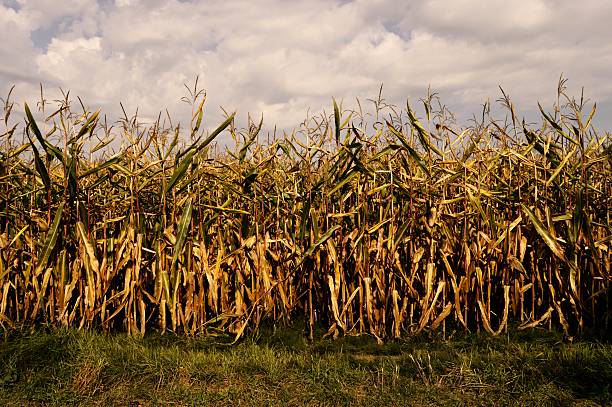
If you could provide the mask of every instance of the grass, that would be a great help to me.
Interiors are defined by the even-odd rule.
[[[587,338],[567,344],[560,333],[537,330],[497,337],[479,334],[458,334],[450,340],[421,336],[380,345],[371,336],[343,337],[334,341],[323,339],[308,342],[305,332],[284,328],[277,330],[268,329],[228,347],[229,336],[193,338],[182,336],[151,334],[139,339],[125,335],[68,329],[14,333],[0,344],[0,404],[10,405],[296,405],[599,405],[612,403],[612,344]]]

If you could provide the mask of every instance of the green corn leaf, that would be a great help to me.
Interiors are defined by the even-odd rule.
[[[427,131],[416,117],[409,104],[407,102],[407,111],[412,127],[417,130],[417,135],[421,143],[426,150],[430,150],[434,152],[441,157],[445,156],[442,151],[441,151],[434,145],[429,141],[430,137],[429,133]]]
[[[68,178],[68,190],[70,198],[75,202],[78,197],[76,166],[78,158],[76,155],[70,157],[70,161],[67,166]]]
[[[578,146],[580,145],[578,141],[566,134],[563,129],[551,116],[546,113],[540,103],[538,103],[538,106],[541,113],[548,123],[554,128],[557,133],[569,141]]]
[[[333,234],[337,230],[341,228],[341,225],[336,225],[330,229],[324,234],[311,246],[304,253],[302,257],[298,263],[297,262],[296,268],[300,266],[304,261],[316,251],[316,249],[326,242]]]
[[[26,116],[28,120],[28,124],[30,128],[43,147],[44,147],[46,143],[39,129],[35,120],[34,119],[30,109],[27,103],[24,104],[24,105]]]
[[[335,100],[333,98],[334,117],[335,131],[335,135],[336,145],[340,145],[340,114],[338,106]]]
[[[46,189],[51,189],[51,182],[46,168],[35,145],[31,139],[27,131],[26,130],[26,134],[29,140],[33,150],[35,163],[35,167],[41,178]]]
[[[411,157],[427,176],[427,177],[431,177],[431,174],[425,163],[425,162],[419,155],[416,151],[409,146],[405,146],[408,151]]]
[[[584,126],[584,131],[588,130],[589,127],[596,112],[597,108],[597,104],[595,102],[593,106],[593,107]]]
[[[93,154],[94,153],[104,148],[114,141],[114,137],[107,137],[99,142],[98,144],[91,148],[90,152]]]
[[[58,207],[55,214],[53,221],[47,233],[43,246],[39,262],[37,267],[37,271],[40,272],[46,268],[47,264],[50,256],[56,244],[59,233],[62,217],[64,206],[63,201]]]
[[[99,115],[100,111],[98,110],[89,117],[83,125],[76,137],[75,140],[79,139],[87,133],[93,131],[93,130],[97,124],[97,119]]]
[[[430,172],[425,162],[419,155],[410,145],[405,137],[402,133],[395,129],[393,125],[387,121],[386,123],[391,133],[395,135],[400,141],[408,152],[410,156],[417,165],[422,169],[425,174],[429,177],[431,176]]]
[[[577,151],[577,147],[576,147],[568,153],[566,155],[559,165],[557,167],[551,176],[546,182],[547,187],[551,185],[552,183],[561,172],[568,162]]]
[[[192,144],[186,149],[178,154],[177,155],[176,160],[178,160],[185,155],[189,154],[193,152],[196,153],[200,151],[210,144],[217,136],[231,124],[234,119],[236,113],[233,113],[219,126],[212,132],[209,135],[205,140],[200,143],[202,136],[201,136]]]
[[[305,195],[304,198],[300,223],[299,236],[298,234],[299,242],[303,240],[305,236],[308,222],[309,218],[311,203],[310,197]]]
[[[169,146],[162,159],[162,161],[165,161],[170,155],[178,143],[179,133],[179,127],[177,126],[174,132],[173,138]]]
[[[197,116],[196,124],[193,129],[192,132],[192,137],[194,137],[201,125],[203,117],[203,106],[206,99],[204,98],[203,97],[195,113]]]
[[[405,137],[400,131],[396,130],[393,124],[388,121],[386,121],[387,126],[391,133],[395,135],[405,147],[410,147],[408,141]]]
[[[355,177],[359,175],[359,171],[353,169],[353,170],[350,171],[338,182],[336,184],[328,193],[330,195],[334,194],[335,192],[339,190],[345,185],[355,178]]]
[[[215,138],[231,124],[234,119],[236,113],[233,113],[219,126],[197,147],[196,151],[200,151],[210,144]]]
[[[482,138],[483,134],[481,131],[476,138],[477,139],[472,139],[468,147],[465,151],[461,159],[461,160],[464,164],[474,152],[480,141]]]
[[[28,120],[28,125],[44,149],[47,154],[52,157],[55,157],[62,162],[64,162],[64,156],[62,152],[57,148],[49,143],[42,135],[35,121],[27,103],[24,104],[26,116]]]
[[[368,163],[372,163],[380,161],[381,158],[391,153],[396,151],[402,147],[396,144],[390,144],[384,148],[368,159]]]
[[[469,190],[465,191],[467,192],[468,198],[472,206],[480,215],[483,220],[486,221],[488,220],[486,215],[482,207],[482,205],[479,197],[477,196],[473,196],[470,192]]]
[[[179,166],[176,169],[169,180],[164,193],[168,193],[185,175],[187,170],[193,159],[195,152],[191,151],[183,160]]]
[[[175,269],[177,262],[187,238],[187,234],[188,234],[192,216],[192,201],[189,197],[183,210],[183,213],[178,226],[178,230],[177,235],[176,242],[174,246],[174,251],[173,256],[171,261],[171,265],[170,269],[173,270]]]
[[[28,144],[26,143],[12,150],[11,150],[7,153],[6,160],[8,160],[19,155],[20,154],[28,148]]]
[[[110,167],[114,164],[118,163],[122,157],[122,154],[117,154],[108,160],[103,163],[96,166],[84,172],[78,176],[78,179],[81,179],[93,174],[95,174],[105,169]]]

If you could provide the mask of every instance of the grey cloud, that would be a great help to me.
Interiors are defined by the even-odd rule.
[[[248,111],[256,116],[263,112],[266,124],[289,128],[299,125],[310,107],[311,113],[329,107],[332,96],[345,99],[347,108],[355,98],[374,97],[383,82],[386,100],[400,106],[424,96],[429,85],[441,95],[442,101],[465,118],[478,111],[483,102],[499,98],[498,84],[508,91],[527,116],[535,112],[537,100],[551,104],[561,71],[570,79],[571,91],[577,92],[583,84],[587,93],[602,106],[612,105],[612,90],[609,69],[612,64],[612,30],[606,20],[612,13],[612,6],[603,0],[567,1],[478,1],[472,0],[405,2],[382,0],[329,1],[325,0],[202,1],[156,0],[69,0],[60,7],[52,0],[21,0],[0,3],[0,34],[7,39],[0,49],[0,93],[18,81],[17,94],[24,99],[36,97],[37,83],[68,89],[89,103],[107,107],[111,115],[120,115],[119,102],[151,119],[166,108],[184,122],[189,120],[190,108],[181,102],[185,82],[192,82],[197,74],[207,91],[207,121],[211,126],[221,117],[220,104],[229,110],[237,109],[243,121]]]

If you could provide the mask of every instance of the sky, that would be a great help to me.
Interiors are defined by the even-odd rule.
[[[184,84],[192,86],[197,75],[201,86],[207,93],[204,124],[211,129],[223,119],[222,107],[229,112],[236,111],[242,123],[249,114],[256,118],[263,114],[266,128],[292,129],[298,126],[308,114],[332,111],[332,97],[342,101],[345,108],[355,108],[355,99],[375,98],[382,83],[385,101],[403,107],[409,99],[414,105],[432,89],[461,122],[480,112],[485,101],[495,102],[501,95],[499,85],[512,97],[520,117],[534,118],[538,103],[551,110],[560,74],[568,79],[568,93],[579,97],[582,86],[587,97],[598,104],[597,124],[602,131],[612,129],[612,3],[608,0],[422,0],[222,0],[0,0],[0,94],[3,98],[14,84],[13,99],[21,106],[25,100],[35,105],[41,83],[48,99],[59,98],[59,89],[70,90],[72,98],[79,96],[90,109],[101,109],[111,118],[119,117],[121,101],[130,115],[137,109],[145,123],[167,109],[175,120],[188,124],[191,108],[180,99],[187,94]]]

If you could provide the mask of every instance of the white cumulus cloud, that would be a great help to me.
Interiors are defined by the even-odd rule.
[[[237,110],[243,121],[248,112],[257,117],[263,113],[266,125],[289,129],[299,125],[308,111],[330,110],[332,95],[350,104],[357,98],[375,97],[382,82],[386,99],[402,107],[408,97],[413,102],[424,96],[430,84],[449,108],[466,116],[477,111],[484,101],[499,98],[499,84],[512,95],[522,113],[536,111],[537,101],[552,104],[559,75],[564,72],[575,94],[583,85],[588,96],[608,112],[612,111],[612,85],[610,70],[612,63],[612,28],[608,21],[612,13],[612,3],[601,0],[568,1],[534,0],[507,1],[497,0],[438,0],[398,2],[389,0],[261,0],[257,1],[99,0],[0,0],[0,94],[16,84],[16,99],[34,101],[39,93],[39,82],[53,95],[61,88],[81,97],[92,108],[102,107],[109,115],[117,117],[121,113],[119,103],[149,119],[166,109],[179,120],[188,122],[190,108],[180,101],[186,92],[183,84],[192,83],[197,75],[207,92],[207,126],[212,126],[223,117],[219,105],[230,111]],[[605,113],[599,122],[609,127],[612,122]]]

